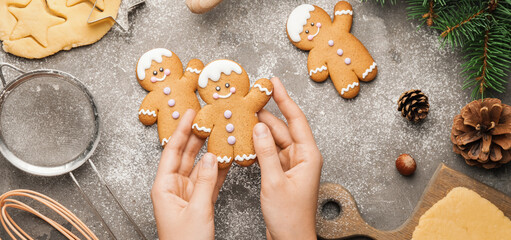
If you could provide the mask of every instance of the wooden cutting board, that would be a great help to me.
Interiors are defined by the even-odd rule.
[[[456,187],[465,187],[474,191],[491,202],[496,206],[509,218],[511,218],[511,197],[461,173],[449,168],[445,165],[441,164],[436,171],[421,198],[412,215],[403,225],[396,229],[391,231],[382,231],[374,228],[365,222],[359,213],[357,205],[352,195],[344,188],[340,185],[331,183],[324,183],[320,186],[318,203],[317,220],[316,226],[317,230],[317,234],[320,239],[343,239],[358,236],[364,236],[379,240],[384,240],[388,239],[397,240],[411,240],[414,229],[418,225],[419,219],[429,208],[447,195],[450,190]],[[339,205],[341,210],[339,215],[332,219],[326,219],[321,213],[324,205],[329,202],[333,202]]]

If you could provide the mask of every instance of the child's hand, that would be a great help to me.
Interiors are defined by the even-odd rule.
[[[163,151],[154,183],[152,188],[151,195],[160,240],[173,239],[214,239],[214,203],[228,170],[219,171],[216,157],[210,153],[205,154],[193,169],[194,159],[205,141],[191,134],[191,124],[195,114],[193,110],[187,110],[180,122],[171,139]]]
[[[316,239],[315,228],[315,218],[320,177],[323,160],[304,114],[288,95],[279,78],[271,78],[274,88],[274,99],[289,124],[277,118],[267,111],[263,110],[258,113],[259,119],[264,123],[258,123],[254,128],[254,145],[261,171],[261,204],[263,216],[267,227],[267,237],[274,240],[283,239]]]

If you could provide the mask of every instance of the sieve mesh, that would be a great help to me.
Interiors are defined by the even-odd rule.
[[[88,97],[81,88],[72,83],[72,79],[67,76],[51,74],[35,74],[29,76],[7,92],[0,112],[0,132],[5,144],[10,151],[21,160],[33,165],[43,167],[51,167],[60,166],[70,162],[84,153],[94,137],[95,129],[94,111]]]

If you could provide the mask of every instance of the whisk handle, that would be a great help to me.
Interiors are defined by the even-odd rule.
[[[102,176],[97,169],[94,163],[89,159],[88,161],[91,166],[103,185],[104,185],[113,198],[114,200],[124,213],[130,222],[133,226],[135,230],[143,240],[147,240],[147,239],[143,233],[140,228],[126,209],[116,196]]]
[[[96,216],[97,216],[109,234],[114,240],[118,240],[117,239],[115,235],[110,228],[102,216],[97,209],[92,203],[92,202],[85,192],[83,190],[79,183],[72,172],[69,172],[70,175],[72,179],[76,185],[80,192],[83,198],[91,208]]]

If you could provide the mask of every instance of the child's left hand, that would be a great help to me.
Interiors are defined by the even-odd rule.
[[[228,169],[218,171],[216,156],[210,153],[205,154],[203,158],[193,167],[195,158],[204,142],[191,133],[191,125],[196,113],[192,110],[188,110],[182,118],[171,139],[163,151],[154,183],[152,188],[151,195],[160,240],[173,239],[214,239],[214,203],[227,174]]]

